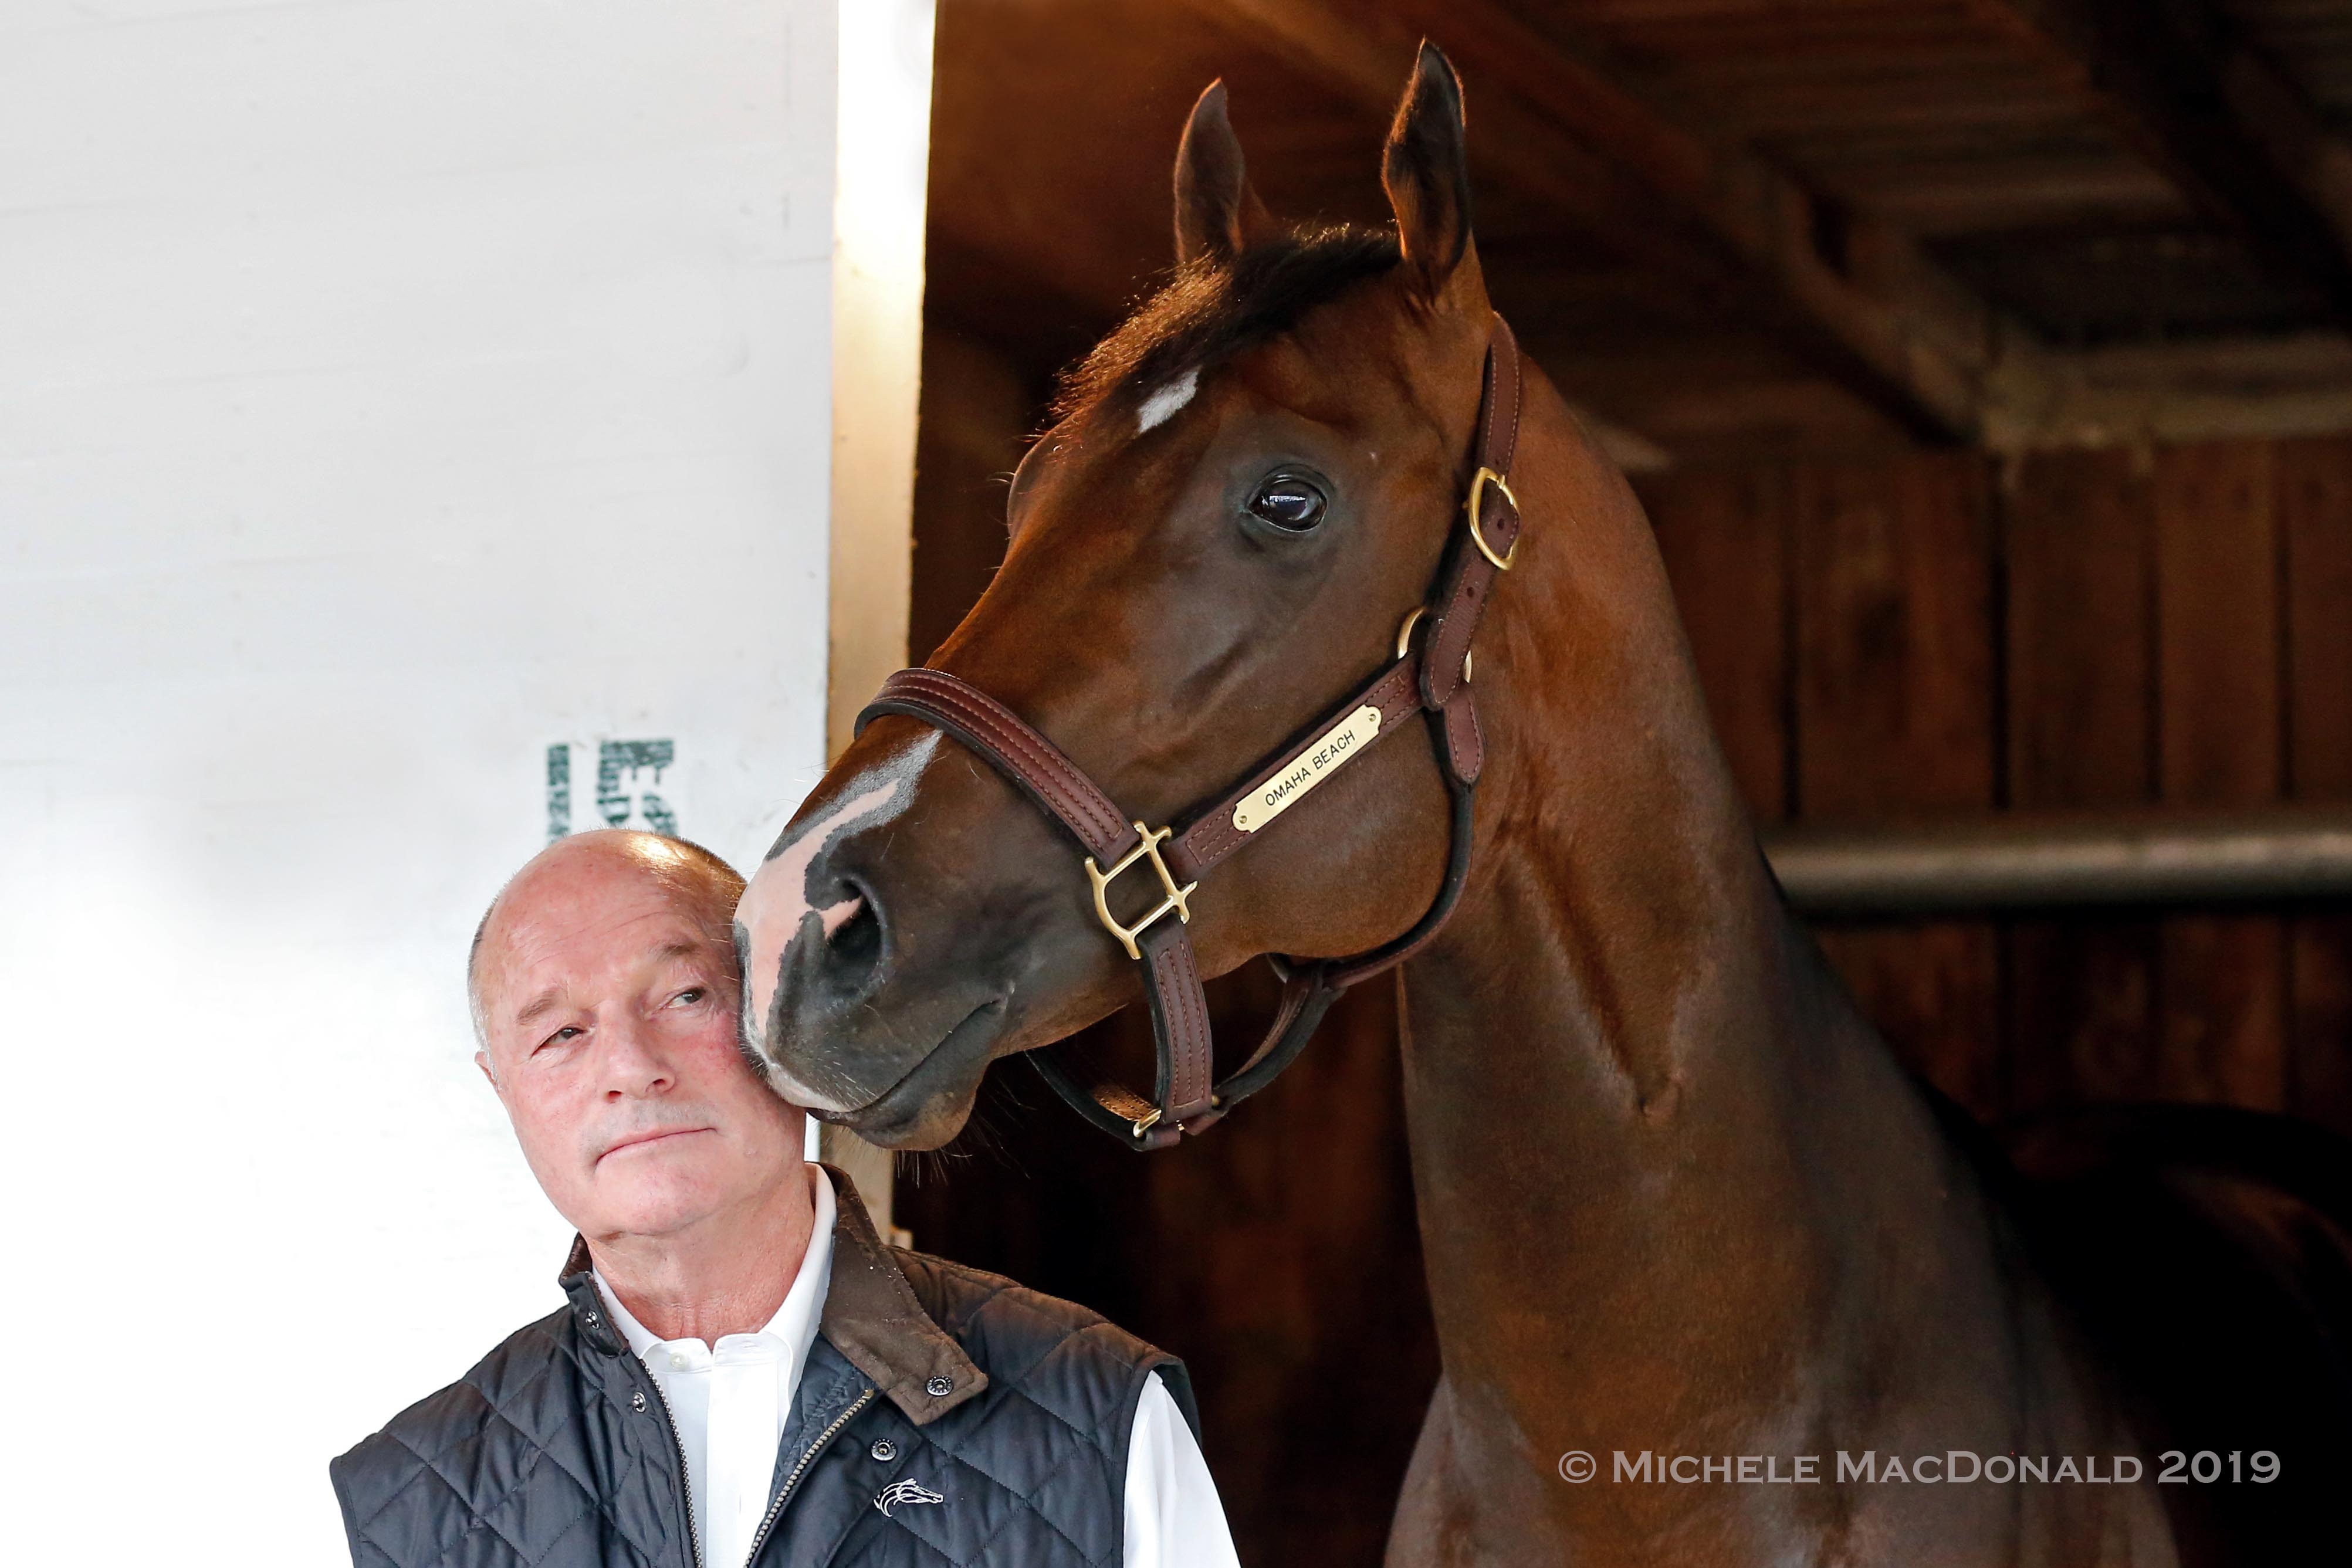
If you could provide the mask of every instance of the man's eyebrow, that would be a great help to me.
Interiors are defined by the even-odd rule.
[[[516,1013],[514,1020],[518,1025],[528,1024],[556,1007],[560,999],[559,988],[550,987],[538,994]]]

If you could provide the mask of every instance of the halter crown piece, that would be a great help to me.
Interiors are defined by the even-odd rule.
[[[1234,791],[1190,815],[1183,829],[1152,828],[1129,818],[1051,741],[987,694],[948,672],[919,667],[894,673],[856,718],[857,731],[881,715],[907,716],[944,730],[993,766],[1083,845],[1096,913],[1110,935],[1147,968],[1145,990],[1159,1055],[1151,1101],[1113,1082],[1085,1082],[1057,1044],[1025,1053],[1054,1090],[1089,1122],[1137,1151],[1162,1148],[1204,1129],[1275,1078],[1295,1059],[1333,1001],[1346,988],[1405,959],[1433,936],[1454,908],[1468,872],[1483,746],[1471,688],[1471,644],[1494,581],[1514,564],[1522,520],[1508,479],[1521,410],[1521,361],[1510,329],[1495,314],[1486,356],[1474,474],[1463,508],[1466,526],[1452,533],[1431,597],[1404,618],[1392,662]],[[1325,776],[1396,730],[1415,711],[1424,714],[1451,798],[1449,862],[1436,899],[1412,929],[1385,945],[1349,957],[1297,961],[1267,955],[1284,984],[1268,1031],[1241,1068],[1213,1082],[1213,1044],[1202,982],[1186,928],[1192,898],[1207,871],[1246,844]],[[1143,863],[1162,894],[1157,906],[1129,925],[1111,914],[1108,889]]]

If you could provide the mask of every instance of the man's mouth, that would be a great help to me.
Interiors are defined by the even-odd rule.
[[[598,1162],[615,1154],[631,1149],[637,1149],[713,1130],[708,1127],[696,1126],[656,1129],[630,1135],[608,1146],[598,1157]]]

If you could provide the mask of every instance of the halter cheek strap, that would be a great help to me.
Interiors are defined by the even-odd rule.
[[[913,717],[946,731],[994,767],[1079,842],[1098,919],[1146,971],[1145,991],[1159,1057],[1150,1100],[1112,1082],[1086,1082],[1058,1044],[1027,1052],[1028,1059],[1061,1097],[1096,1125],[1138,1151],[1164,1147],[1205,1128],[1288,1066],[1342,990],[1405,959],[1433,936],[1454,907],[1468,873],[1483,746],[1471,685],[1471,647],[1493,583],[1514,565],[1522,522],[1508,481],[1521,410],[1521,361],[1510,329],[1496,314],[1485,362],[1475,451],[1462,528],[1453,530],[1430,601],[1406,615],[1393,661],[1229,795],[1192,815],[1181,831],[1132,820],[1053,743],[993,697],[944,670],[907,669],[891,675],[856,719],[857,730],[883,714]],[[1207,872],[1254,839],[1326,778],[1398,729],[1416,712],[1424,716],[1450,795],[1449,861],[1439,894],[1419,921],[1395,940],[1350,957],[1299,961],[1268,956],[1284,985],[1272,1024],[1244,1064],[1223,1081],[1213,1081],[1213,1043],[1202,982],[1187,930],[1192,898]],[[1150,910],[1129,925],[1112,913],[1111,890],[1141,880]]]

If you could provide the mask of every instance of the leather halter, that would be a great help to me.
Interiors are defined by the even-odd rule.
[[[1083,845],[1098,918],[1149,973],[1145,989],[1159,1056],[1154,1097],[1150,1101],[1114,1082],[1084,1082],[1054,1045],[1025,1053],[1050,1085],[1088,1121],[1138,1151],[1164,1147],[1211,1124],[1291,1063],[1340,991],[1402,961],[1432,938],[1452,912],[1466,878],[1472,851],[1474,792],[1484,752],[1470,683],[1472,642],[1495,579],[1512,566],[1522,522],[1507,481],[1521,410],[1521,365],[1513,333],[1496,313],[1486,357],[1474,475],[1463,507],[1467,526],[1453,533],[1430,600],[1406,615],[1393,661],[1235,790],[1192,814],[1183,830],[1152,829],[1129,817],[1054,744],[995,699],[949,672],[919,667],[893,674],[856,720],[858,732],[881,715],[909,716],[948,732],[993,766]],[[1240,1069],[1214,1082],[1213,1040],[1203,986],[1187,930],[1190,899],[1209,870],[1250,841],[1295,800],[1418,712],[1425,715],[1451,797],[1450,860],[1433,904],[1410,930],[1385,945],[1349,957],[1296,961],[1267,954],[1284,985],[1280,1002],[1267,1032]],[[1156,908],[1130,926],[1112,915],[1107,890],[1140,862],[1150,865],[1163,895]],[[1412,633],[1425,614],[1430,623],[1416,647]]]

